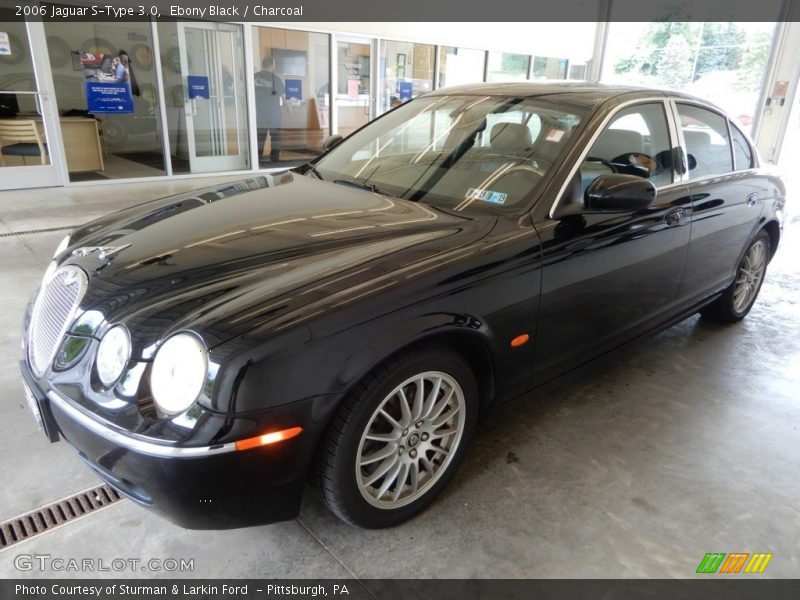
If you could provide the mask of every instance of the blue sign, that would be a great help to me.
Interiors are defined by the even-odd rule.
[[[399,97],[401,101],[411,100],[413,91],[413,82],[409,81],[399,81]]]
[[[210,95],[209,84],[209,78],[206,76],[194,76],[190,75],[187,77],[188,81],[188,95],[190,99],[208,99]]]
[[[130,86],[127,82],[123,83],[91,81],[85,83],[88,113],[106,113],[129,114],[134,112],[133,99]]]
[[[285,93],[286,99],[291,99],[302,100],[302,80],[287,79],[285,82]]]

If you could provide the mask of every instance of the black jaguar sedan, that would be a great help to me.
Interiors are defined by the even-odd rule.
[[[59,246],[25,318],[22,372],[32,409],[52,442],[64,438],[100,477],[137,502],[188,528],[231,528],[291,518],[297,514],[306,480],[336,515],[350,523],[373,528],[398,525],[426,508],[452,479],[478,422],[487,412],[616,347],[695,314],[732,324],[752,308],[781,234],[785,189],[780,178],[760,163],[754,147],[737,125],[717,108],[692,97],[659,91],[576,84],[487,84],[446,89],[411,100],[346,138],[328,139],[326,154],[301,167],[133,206],[74,230]]]

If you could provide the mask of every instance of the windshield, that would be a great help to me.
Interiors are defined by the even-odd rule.
[[[527,199],[557,162],[581,120],[580,116],[561,107],[533,98],[463,95],[420,97],[397,109],[346,139],[315,165],[317,175],[328,181],[365,187],[380,193],[462,211],[470,206],[497,209],[515,206]]]

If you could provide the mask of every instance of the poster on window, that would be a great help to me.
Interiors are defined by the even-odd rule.
[[[285,84],[285,94],[287,100],[302,100],[302,81],[297,79],[286,79]]]
[[[360,81],[356,79],[351,79],[347,81],[347,85],[348,97],[351,99],[358,99],[359,95],[360,87]]]
[[[0,56],[11,56],[12,54],[10,41],[9,34],[6,32],[0,31]]]
[[[190,99],[210,99],[210,87],[209,78],[206,76],[200,76],[190,75],[187,77],[188,95]]]
[[[127,54],[116,55],[87,52],[78,55],[84,77],[87,103],[87,108],[90,113],[107,113],[126,114],[134,112],[130,73]]]
[[[412,99],[413,95],[413,81],[400,81],[398,86],[399,88],[399,97],[401,101],[406,101]]]

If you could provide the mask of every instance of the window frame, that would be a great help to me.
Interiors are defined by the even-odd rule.
[[[673,101],[675,126],[680,136],[681,148],[684,159],[688,164],[688,147],[686,144],[683,133],[682,121],[679,109],[679,105],[689,105],[706,111],[716,115],[724,121],[728,137],[728,152],[730,159],[731,169],[722,173],[714,174],[695,179],[691,179],[687,163],[685,167],[684,181],[693,184],[700,182],[725,176],[730,174],[736,172],[735,159],[732,142],[731,127],[732,125],[727,114],[712,105],[686,98],[675,98]]]
[[[597,140],[616,116],[621,112],[633,106],[645,104],[661,103],[663,106],[673,150],[680,147],[685,154],[682,133],[677,125],[677,114],[673,98],[663,95],[652,95],[623,101],[613,107],[602,120],[585,143],[577,158],[567,172],[550,207],[546,213],[548,218],[554,219],[558,209],[566,196],[571,183]],[[657,187],[657,190],[666,189],[687,183],[686,174],[676,167],[673,160],[672,168],[673,172],[672,183]],[[590,123],[594,116],[590,115],[588,120]],[[537,210],[535,205],[532,210]],[[654,94],[659,93],[654,90]]]
[[[651,124],[646,121],[641,110],[636,110],[642,107],[652,105],[660,105],[666,128],[668,143],[668,150],[672,152],[677,142],[677,138],[671,122],[672,114],[669,106],[662,99],[655,101],[647,101],[639,102],[620,108],[603,126],[600,130],[599,134],[591,140],[588,150],[587,156],[589,156],[600,138],[616,123],[622,113],[635,114],[639,114],[642,118],[643,122],[650,128]],[[657,191],[668,187],[680,181],[681,175],[673,163],[671,166],[671,177],[669,182],[658,185],[654,185]],[[577,171],[579,172],[583,164],[582,161]],[[652,145],[652,130],[650,133]],[[648,177],[649,182],[653,180]],[[652,159],[656,156],[652,154]],[[650,147],[650,151],[654,150]]]
[[[733,154],[733,159],[734,172],[738,172],[750,170],[756,167],[756,154],[754,146],[748,137],[741,129],[728,118],[728,126],[730,134],[731,146]],[[750,164],[745,167],[740,168],[736,159],[736,153],[733,147],[733,133],[734,131],[738,133],[744,141],[749,151],[750,157]]]

